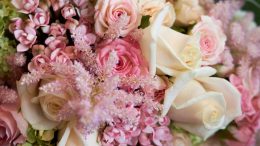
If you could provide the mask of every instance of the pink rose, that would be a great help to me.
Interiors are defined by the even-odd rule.
[[[37,8],[39,4],[39,0],[13,0],[11,1],[14,6],[21,12],[26,14],[31,13]]]
[[[70,4],[69,4],[65,6],[61,11],[62,16],[66,19],[73,18],[71,17],[76,16],[76,12],[74,6]]]
[[[3,146],[11,146],[15,145],[19,143],[23,143],[25,140],[26,131],[27,127],[28,126],[26,121],[25,121],[20,113],[18,113],[19,107],[19,99],[17,95],[17,93],[12,90],[5,88],[7,87],[0,86],[0,145]]]
[[[63,36],[66,32],[66,30],[63,24],[53,23],[52,23],[50,27],[50,33],[49,31],[50,35],[56,36],[54,37],[59,36]]]
[[[200,33],[201,36],[200,41],[200,46],[202,57],[202,65],[213,65],[219,62],[220,60],[219,55],[224,51],[225,47],[226,36],[225,35],[219,23],[221,23],[220,22],[210,17],[206,16],[202,16],[201,19],[201,21],[195,25],[192,31],[193,34]]]
[[[112,33],[117,33],[117,35],[121,36],[125,36],[130,32],[139,26],[139,19],[138,8],[136,3],[135,0],[123,0],[125,1],[119,0],[98,0],[98,1],[95,8],[96,9],[95,18],[95,29],[96,33],[100,36],[102,36],[107,33],[111,33],[112,30],[113,32]],[[112,29],[117,29],[115,30]]]
[[[35,10],[35,14],[33,15],[29,15],[30,19],[34,22],[37,27],[41,26],[45,26],[49,24],[50,16],[49,12],[47,11],[42,10],[44,9],[38,8]]]
[[[28,50],[29,50],[36,41],[37,37],[36,34],[36,30],[34,28],[26,26],[24,29],[25,30],[15,30],[14,33],[15,37],[20,43],[17,47],[17,51],[20,52],[24,52]]]
[[[110,55],[112,51],[115,51],[118,57],[118,62],[113,71],[113,73],[125,76],[135,75],[139,75],[145,73],[147,73],[147,67],[143,59],[139,45],[135,43],[131,43],[123,39],[116,39],[114,40],[109,40],[105,42],[98,47],[98,52],[97,61],[99,65],[103,67],[107,65],[108,64],[106,64]]]

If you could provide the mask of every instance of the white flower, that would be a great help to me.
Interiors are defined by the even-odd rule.
[[[200,36],[198,33],[193,36],[186,35],[173,30],[170,28],[163,25],[164,18],[165,18],[170,10],[170,6],[166,6],[157,14],[155,19],[153,23],[148,27],[143,30],[144,35],[141,41],[141,48],[144,55],[149,62],[150,72],[153,76],[157,70],[157,74],[167,75],[174,76],[182,72],[187,70],[191,70],[200,66],[201,59],[201,55],[199,45]]]
[[[220,78],[212,77],[208,77],[216,73],[215,69],[208,67],[205,67],[185,72],[175,78],[169,79],[174,83],[170,88],[166,90],[163,113],[165,115],[168,111],[170,109],[169,115],[171,119],[175,121],[176,125],[180,127],[205,139],[206,139],[212,135],[220,129],[224,129],[229,123],[237,117],[241,115],[241,96],[235,87],[232,86],[227,80]]]

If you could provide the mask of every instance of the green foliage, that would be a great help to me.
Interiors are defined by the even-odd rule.
[[[150,21],[149,20],[151,16],[147,15],[148,16],[142,16],[141,23],[139,27],[137,28],[141,29],[139,28],[143,29],[149,26],[150,25]]]
[[[7,37],[8,33],[8,26],[10,22],[11,19],[19,16],[19,15],[15,8],[12,6],[11,1],[12,0],[0,0],[0,77],[2,77],[9,72],[8,64],[6,61],[6,57],[10,55],[11,54],[15,53],[16,44],[14,40],[12,40]]]
[[[253,12],[255,15],[255,20],[258,25],[260,25],[260,0],[246,0],[246,2],[243,8],[244,10]]]
[[[20,146],[54,146],[53,141],[55,141],[55,131],[53,130],[49,130],[41,131],[33,129],[30,125],[29,128],[27,130],[27,141],[23,144]]]

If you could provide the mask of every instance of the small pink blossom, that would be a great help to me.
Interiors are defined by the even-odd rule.
[[[36,56],[35,56],[28,65],[28,70],[32,72],[34,70],[38,70],[46,68],[50,62],[50,59],[45,55],[40,54]]]
[[[20,18],[14,18],[10,20],[12,21],[11,22],[9,26],[9,31],[13,33],[14,33],[15,30],[21,30],[22,29],[24,24],[22,19]]]
[[[57,11],[63,7],[70,2],[68,1],[70,0],[50,0],[51,4],[51,6],[52,6],[54,11]]]
[[[65,24],[65,28],[71,31],[72,33],[74,31],[79,24],[78,20],[71,18],[72,19],[68,19]]]
[[[34,22],[37,27],[41,26],[45,26],[49,24],[50,16],[49,12],[47,11],[42,10],[44,9],[38,8],[35,10],[35,14],[34,15],[30,15],[30,19]]]
[[[202,65],[213,65],[219,62],[220,61],[219,56],[224,50],[225,48],[226,37],[221,27],[220,22],[216,20],[213,18],[206,16],[202,16],[201,18],[201,22],[197,23],[194,27],[192,31],[193,34],[199,33],[201,37],[200,40],[200,46],[202,57]]]
[[[24,28],[24,30],[15,30],[14,33],[15,37],[20,43],[17,47],[17,51],[20,52],[24,52],[28,50],[29,50],[36,41],[37,37],[36,34],[36,30],[33,28],[27,26],[27,27]]]
[[[76,11],[73,5],[69,4],[67,5],[65,5],[63,9],[61,11],[62,16],[66,19],[73,18],[71,17],[76,16]]]
[[[66,32],[66,30],[63,24],[53,23],[52,23],[50,27],[50,30],[49,34],[55,36],[55,37],[58,36],[63,36]]]
[[[60,49],[64,49],[66,46],[67,42],[67,38],[60,36],[58,37],[50,37],[45,40],[45,44],[49,46],[47,47],[52,50]]]
[[[68,55],[64,52],[58,49],[57,49],[52,52],[50,57],[51,61],[53,61],[59,63],[64,63],[65,64],[70,62],[70,59]]]
[[[142,54],[140,48],[138,44],[132,44],[123,39],[116,39],[114,40],[109,40],[105,42],[98,47],[98,52],[97,61],[100,66],[105,67],[111,52],[116,51],[118,58],[118,62],[114,69],[113,73],[116,74],[123,75],[121,76],[140,75],[146,73],[147,69],[147,67],[143,59]]]
[[[39,4],[39,0],[12,0],[12,4],[21,12],[26,14],[31,13],[37,8]]]

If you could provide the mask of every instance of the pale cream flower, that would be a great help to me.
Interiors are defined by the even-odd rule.
[[[176,125],[184,129],[205,139],[206,139],[212,135],[220,129],[224,129],[227,125],[237,117],[241,115],[241,95],[234,86],[225,79],[213,77],[208,77],[215,74],[216,70],[210,67],[202,67],[204,68],[194,69],[194,70],[185,72],[178,76],[169,80],[174,84],[166,90],[164,104],[163,115],[165,115],[168,111],[170,109],[169,115],[171,119],[175,121]]]
[[[164,18],[165,18],[170,10],[170,6],[166,6],[157,14],[154,22],[148,27],[143,30],[144,35],[140,43],[142,51],[145,57],[149,63],[150,71],[151,74],[154,75],[157,68],[157,74],[175,76],[184,71],[189,70],[200,67],[201,60],[200,45],[199,46],[200,35],[198,34],[190,36],[178,32],[170,28],[163,25]]]

